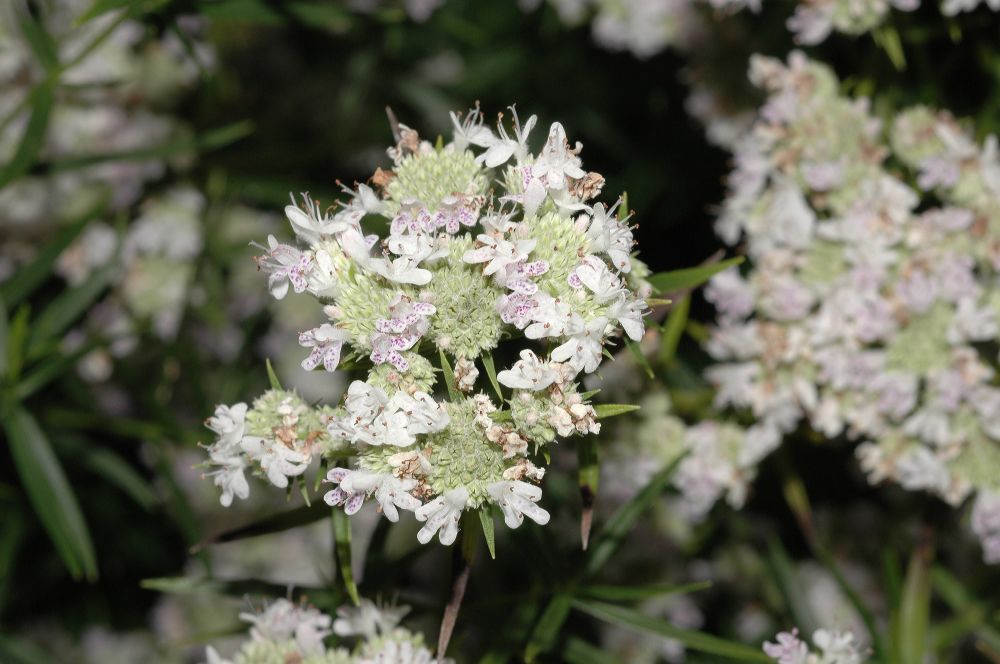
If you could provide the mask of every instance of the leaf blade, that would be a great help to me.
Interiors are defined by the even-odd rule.
[[[745,261],[744,257],[740,256],[715,263],[654,274],[648,278],[649,283],[660,293],[669,293],[681,290],[691,289],[699,286],[716,274],[732,267],[739,265]]]

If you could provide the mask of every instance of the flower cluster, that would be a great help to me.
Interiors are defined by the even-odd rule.
[[[249,485],[244,474],[249,468],[266,477],[269,482],[279,488],[289,487],[289,478],[300,477],[323,452],[338,450],[338,444],[326,430],[334,415],[329,408],[312,408],[293,392],[271,389],[255,401],[251,409],[244,402],[230,406],[220,405],[204,424],[217,435],[216,441],[207,447],[208,465],[214,469],[206,474],[222,491],[220,500],[223,506],[229,506],[235,496],[245,500],[249,494]]]
[[[788,433],[804,418],[823,435],[864,440],[857,455],[872,482],[893,479],[909,490],[930,490],[955,505],[975,490],[997,491],[1000,466],[1000,390],[994,384],[996,357],[986,344],[997,337],[1000,295],[995,287],[1000,260],[1000,162],[993,136],[980,146],[948,115],[920,107],[898,114],[887,137],[865,101],[843,98],[830,69],[793,52],[787,66],[769,58],[755,58],[750,75],[770,95],[750,133],[740,140],[718,231],[731,244],[743,236],[753,266],[746,276],[732,270],[715,277],[705,293],[719,311],[719,323],[706,347],[721,363],[708,371],[718,389],[716,404],[751,410],[761,424]],[[890,155],[907,170],[911,180],[885,164]],[[979,531],[994,532],[983,517]]]
[[[58,48],[57,57],[63,68],[54,87],[54,101],[39,158],[52,162],[146,149],[165,143],[182,131],[175,118],[161,111],[198,78],[198,65],[212,66],[214,54],[198,39],[199,21],[181,20],[182,37],[167,31],[162,38],[151,39],[142,25],[113,11],[81,24],[76,20],[94,4],[85,0],[58,0],[46,3],[36,18]],[[0,192],[0,281],[8,277],[17,266],[27,262],[59,225],[84,213],[107,195],[111,209],[123,210],[140,199],[145,182],[162,177],[167,165],[162,158],[150,157],[145,159],[103,160],[34,173],[5,185]],[[5,91],[0,106],[0,162],[7,163],[14,155],[29,125],[32,90],[41,89],[49,74],[21,29],[25,24],[18,15],[28,5],[12,1],[0,6],[0,85]],[[197,62],[189,52],[185,42],[197,52]]]
[[[798,630],[794,629],[790,632],[782,632],[776,635],[775,642],[766,642],[763,647],[764,652],[778,664],[860,664],[868,659],[861,650],[853,634],[849,632],[841,632],[819,628],[813,633],[812,640],[816,650],[811,650],[807,643],[798,638]]]
[[[321,300],[328,322],[300,334],[299,343],[309,351],[302,367],[332,372],[346,360],[370,368],[366,379],[351,382],[341,407],[331,412],[325,430],[331,442],[352,452],[353,464],[329,470],[326,501],[353,514],[371,497],[386,517],[396,522],[400,510],[411,511],[424,525],[417,538],[425,543],[436,535],[445,545],[455,541],[463,511],[495,503],[512,529],[527,517],[543,525],[550,517],[539,505],[540,451],[559,437],[598,432],[597,414],[577,388],[578,374],[594,372],[602,362],[605,346],[622,332],[634,340],[642,337],[646,304],[636,291],[646,268],[631,256],[634,240],[624,215],[593,201],[605,182],[599,174],[582,170],[579,144],[570,143],[561,124],[553,123],[541,150],[533,155],[527,142],[537,118],[520,123],[514,111],[512,131],[499,122],[496,132],[485,126],[478,108],[463,117],[453,114],[454,138],[433,146],[408,127],[399,124],[397,144],[387,151],[393,162],[391,170],[377,169],[369,186],[360,184],[340,206],[325,211],[307,197],[285,209],[300,245],[282,244],[272,236],[258,262],[275,297],[307,292]],[[492,351],[506,338],[533,340],[551,348],[544,356],[522,345],[516,364],[494,375]],[[440,361],[450,398],[441,401],[432,394],[438,371],[427,357]],[[501,403],[475,388],[482,367],[487,373]],[[387,227],[386,238],[368,231]]]
[[[339,608],[336,619],[311,607],[280,599],[268,604],[260,613],[242,613],[239,618],[251,624],[250,637],[230,659],[222,658],[213,646],[206,648],[207,664],[358,664],[392,663],[397,664],[443,664],[452,660],[437,659],[424,644],[422,636],[398,626],[409,607],[378,607],[369,600],[363,600],[358,607],[350,606]],[[326,646],[324,641],[333,634],[337,637],[358,638],[353,650],[342,646],[333,648]]]

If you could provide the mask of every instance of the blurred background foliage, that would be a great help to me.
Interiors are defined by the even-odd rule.
[[[723,198],[729,155],[706,139],[703,126],[684,108],[691,80],[710,80],[734,109],[750,109],[757,102],[744,75],[751,52],[784,57],[795,45],[783,25],[792,7],[768,2],[760,14],[709,15],[716,30],[706,48],[684,53],[668,48],[645,59],[597,47],[587,25],[567,27],[548,3],[529,11],[511,1],[448,0],[422,22],[412,20],[401,3],[386,2],[364,12],[342,2],[254,0],[12,0],[0,15],[0,58],[27,51],[35,62],[5,71],[1,184],[7,191],[37,180],[51,196],[64,173],[87,173],[105,164],[159,164],[134,195],[115,198],[115,173],[82,180],[84,196],[21,224],[9,193],[0,207],[0,248],[12,262],[0,285],[3,446],[0,467],[0,661],[198,661],[204,641],[232,631],[248,596],[302,594],[328,612],[344,601],[334,569],[328,509],[303,506],[298,495],[222,511],[197,474],[202,420],[214,404],[248,399],[267,387],[262,357],[272,357],[285,384],[305,382],[296,348],[280,340],[312,324],[291,308],[265,304],[263,280],[253,280],[250,241],[285,233],[279,211],[293,191],[331,202],[344,184],[368,180],[392,139],[384,108],[425,135],[448,132],[447,112],[480,104],[488,118],[512,105],[546,123],[558,120],[585,146],[584,162],[605,174],[607,193],[627,192],[642,256],[656,272],[699,264],[721,248],[712,230],[713,209]],[[933,499],[869,485],[855,469],[851,449],[806,441],[765,461],[747,506],[740,512],[721,506],[692,534],[672,539],[677,528],[656,480],[631,504],[598,497],[597,547],[580,551],[576,511],[557,512],[549,529],[525,528],[498,536],[498,561],[479,556],[454,642],[461,660],[610,661],[607,607],[642,607],[658,616],[644,631],[695,642],[688,662],[751,657],[732,643],[762,638],[792,624],[818,626],[808,578],[822,575],[837,590],[871,586],[878,661],[907,662],[925,649],[945,662],[1000,661],[996,613],[1000,576],[979,564],[978,551],[958,536],[955,514]],[[897,14],[874,36],[834,36],[807,52],[833,66],[851,91],[871,95],[880,115],[910,103],[931,103],[972,119],[981,135],[1000,131],[1000,23],[986,10],[947,19],[928,6],[909,14]],[[180,185],[197,191],[198,249],[167,272],[185,271],[176,325],[167,335],[134,307],[125,333],[93,314],[101,302],[127,300],[129,231],[156,200]],[[384,519],[355,541],[355,572],[364,595],[398,600],[415,607],[415,626],[433,635],[448,593],[448,550],[416,546],[405,526],[389,530]],[[110,102],[89,97],[96,85],[133,116],[145,107],[175,119],[170,130],[133,144],[63,150],[52,140],[61,104]],[[656,341],[648,362],[683,416],[696,419],[707,405],[698,335],[712,313],[697,294],[664,327],[669,352]],[[150,67],[129,71],[129,81],[73,81],[73,51],[60,48],[86,30],[88,17],[102,27],[125,20],[139,32],[124,48]],[[62,253],[97,222],[113,229],[118,247],[77,284],[56,269]],[[158,77],[149,51],[170,42],[170,58],[187,68],[164,92],[142,87]],[[578,504],[573,458],[547,480],[553,506]],[[686,622],[664,588],[711,579],[711,587],[692,590],[700,619]],[[625,639],[620,661],[638,661],[644,642]],[[96,377],[79,366],[86,359],[114,366]],[[700,629],[730,641],[700,641],[679,629]],[[312,389],[332,401],[341,387],[332,381]],[[191,547],[223,533],[241,542]],[[893,651],[901,634],[917,641],[915,650]],[[111,352],[123,334],[134,341],[128,353]],[[87,33],[95,49],[111,30]],[[641,624],[634,614],[619,613],[617,623]],[[868,619],[850,597],[843,603]]]

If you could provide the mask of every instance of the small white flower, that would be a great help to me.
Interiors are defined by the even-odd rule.
[[[334,468],[329,471],[326,481],[339,485],[324,495],[325,502],[332,506],[345,505],[345,513],[352,515],[359,510],[365,498],[373,495],[387,519],[395,523],[400,519],[397,508],[410,511],[416,510],[422,503],[409,492],[417,487],[418,482],[411,478],[398,478],[389,473],[382,474],[360,470],[350,471],[343,468]]]
[[[537,122],[537,116],[531,115],[522,127],[520,123],[514,106],[510,108],[514,122],[514,139],[510,138],[502,124],[498,124],[497,129],[499,136],[488,130],[484,131],[477,131],[469,138],[469,142],[487,150],[476,158],[477,163],[481,163],[490,168],[494,168],[508,162],[513,156],[518,163],[524,162],[528,155],[528,148],[527,143],[529,135]]]
[[[536,504],[541,497],[543,491],[537,486],[521,481],[504,481],[491,484],[487,489],[490,496],[501,509],[504,515],[506,525],[513,529],[519,527],[523,521],[525,515],[540,525],[546,525],[551,517],[548,512]]]
[[[310,371],[322,362],[325,370],[329,372],[334,372],[339,364],[343,344],[350,340],[350,333],[331,324],[324,324],[317,328],[301,333],[298,340],[300,345],[306,348],[312,348],[310,355],[300,363],[303,369]]]
[[[388,362],[401,372],[409,371],[409,363],[400,353],[413,347],[429,329],[430,325],[429,317],[435,313],[435,307],[429,303],[413,300],[402,293],[398,293],[389,307],[390,318],[376,320],[375,325],[376,330],[371,339],[372,350],[370,357],[376,365]]]
[[[536,391],[544,389],[548,387],[559,380],[559,374],[547,363],[538,358],[536,354],[529,349],[525,349],[520,352],[521,359],[514,364],[512,368],[498,373],[497,379],[502,385],[514,389],[526,389]]]
[[[391,260],[387,258],[371,259],[370,264],[371,269],[388,280],[397,283],[410,284],[423,286],[428,284],[432,277],[431,271],[418,267],[419,260],[403,256]]]
[[[279,300],[284,298],[288,290],[289,282],[293,287],[295,293],[303,293],[308,287],[307,275],[309,271],[311,259],[309,254],[302,252],[290,245],[279,243],[273,235],[268,235],[267,253],[255,259],[260,269],[268,272],[268,285],[273,297]]]
[[[581,331],[584,326],[582,318],[572,310],[570,304],[558,298],[554,298],[546,293],[539,292],[534,297],[535,305],[530,312],[530,318],[533,322],[524,329],[525,336],[530,339],[535,339],[571,335]]]
[[[416,520],[426,523],[417,534],[417,538],[420,543],[425,544],[429,542],[436,532],[439,536],[439,541],[445,545],[451,545],[457,537],[458,527],[462,514],[468,503],[470,493],[463,486],[451,490],[418,508],[415,512]]]
[[[398,626],[402,619],[409,610],[408,606],[400,606],[378,607],[369,599],[363,598],[358,606],[347,605],[337,609],[337,617],[333,623],[333,633],[340,637],[362,636],[369,640],[375,639],[380,635],[389,634]]]
[[[213,478],[213,483],[222,490],[220,497],[220,502],[223,507],[229,507],[232,503],[234,496],[244,500],[249,496],[249,486],[244,475],[247,464],[246,458],[238,452],[232,452],[226,455],[211,453],[211,461],[213,465],[220,466],[218,470],[209,472],[204,476]]]
[[[615,217],[615,210],[621,202],[620,200],[610,210],[606,210],[603,204],[597,203],[590,211],[590,222],[587,228],[587,235],[591,250],[597,253],[605,253],[610,258],[613,265],[622,273],[628,273],[631,269],[631,253],[634,243],[632,232],[628,225]]]
[[[324,652],[323,640],[332,633],[330,628],[332,621],[331,617],[315,609],[299,606],[285,599],[279,599],[270,604],[262,613],[241,613],[239,618],[252,624],[250,632],[252,638],[256,641],[268,641],[281,642],[293,639],[304,655],[318,655]]]
[[[206,427],[218,435],[216,446],[222,449],[230,449],[238,446],[244,435],[246,413],[248,408],[246,403],[238,403],[231,406],[221,405],[217,406],[213,416],[207,419],[205,423]]]
[[[624,289],[621,279],[610,271],[605,261],[594,255],[588,255],[583,258],[581,263],[573,272],[580,283],[593,293],[598,302],[604,302],[617,297]]]
[[[560,122],[551,124],[547,140],[535,162],[531,167],[531,175],[539,180],[548,188],[554,190],[563,190],[566,186],[566,178],[577,179],[585,176],[586,172],[581,169],[578,154],[582,147],[580,143],[571,148],[564,129]]]
[[[305,472],[311,461],[311,457],[299,451],[292,449],[279,441],[253,436],[245,436],[242,441],[241,446],[250,459],[259,463],[262,469],[271,483],[278,488],[286,488],[288,484],[288,478],[298,476]]]
[[[577,370],[592,374],[602,362],[604,349],[603,345],[604,333],[608,323],[608,319],[604,317],[596,317],[586,323],[585,327],[578,333],[573,335],[565,342],[553,350],[551,354],[552,359],[559,362],[566,362]]]

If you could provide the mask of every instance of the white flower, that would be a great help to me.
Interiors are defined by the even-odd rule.
[[[590,222],[587,228],[587,237],[589,241],[591,250],[597,253],[605,253],[610,258],[613,265],[622,273],[628,273],[631,269],[631,253],[634,242],[632,232],[628,225],[615,217],[615,210],[621,202],[620,200],[610,210],[606,210],[603,204],[597,203],[590,211]]]
[[[502,125],[498,123],[499,137],[488,129],[484,131],[477,131],[469,138],[469,142],[480,147],[486,147],[486,151],[476,158],[477,163],[481,163],[490,168],[500,166],[514,157],[518,163],[522,163],[528,156],[527,140],[530,133],[537,122],[537,117],[533,115],[529,117],[523,127],[519,124],[519,120],[514,106],[510,108],[514,121],[514,139],[510,138]]]
[[[333,623],[333,633],[340,637],[362,636],[369,640],[375,639],[380,635],[389,634],[398,626],[402,619],[409,610],[408,606],[386,607],[378,607],[369,599],[363,598],[358,606],[347,605],[337,609],[337,617]]]
[[[536,391],[544,389],[559,381],[559,373],[552,368],[550,364],[539,359],[535,353],[529,349],[525,349],[520,352],[521,359],[514,364],[512,368],[498,373],[497,379],[502,385],[514,389],[526,389]]]
[[[404,372],[409,371],[409,363],[400,353],[413,347],[430,327],[429,317],[437,311],[434,306],[425,302],[415,301],[401,293],[397,293],[389,307],[390,318],[375,320],[376,331],[371,338],[372,349],[370,357],[376,365],[388,362],[398,370]]]
[[[766,642],[763,646],[763,650],[768,656],[773,658],[780,664],[806,664],[809,653],[808,646],[797,637],[797,629],[790,632],[782,632],[776,635],[776,643]]]
[[[435,533],[439,533],[439,539],[442,544],[449,545],[455,541],[458,531],[458,527],[462,514],[468,503],[470,493],[463,486],[451,490],[418,508],[415,512],[416,520],[426,523],[417,534],[417,538],[420,543],[425,544],[429,542]]]
[[[345,505],[345,512],[350,516],[360,509],[365,497],[373,495],[387,519],[397,523],[399,516],[397,508],[412,511],[420,507],[421,502],[410,493],[418,484],[417,480],[410,478],[398,478],[388,473],[382,474],[360,470],[350,471],[343,468],[334,468],[329,471],[326,481],[339,485],[324,495],[325,502],[332,506]]]
[[[537,244],[537,240],[530,239],[513,242],[485,234],[481,234],[476,238],[481,247],[464,252],[463,261],[470,264],[487,263],[483,270],[484,275],[505,274],[506,268],[510,265],[524,261]]]
[[[554,298],[546,293],[539,292],[534,297],[535,305],[529,312],[530,318],[533,322],[525,328],[524,332],[527,339],[535,339],[571,335],[583,330],[583,321],[580,316],[573,311],[570,304],[558,298]]]
[[[504,481],[491,484],[487,489],[490,496],[501,509],[504,515],[506,525],[513,529],[519,527],[523,521],[525,515],[540,525],[546,525],[551,517],[548,512],[536,504],[541,497],[543,491],[537,486],[521,481]]]
[[[213,416],[206,420],[205,425],[211,430],[218,435],[218,442],[213,446],[222,449],[231,449],[238,446],[244,435],[245,420],[248,407],[246,403],[237,403],[232,406],[218,405]]]
[[[286,488],[288,484],[288,478],[300,475],[307,469],[311,461],[311,457],[304,453],[290,448],[280,441],[253,436],[245,436],[242,441],[241,446],[250,459],[258,462],[272,484],[279,488]]]
[[[616,297],[624,290],[621,279],[610,271],[605,261],[594,255],[588,255],[583,258],[581,263],[574,271],[571,276],[571,286],[574,282],[572,275],[584,286],[594,294],[598,302],[603,302]]]
[[[280,300],[287,294],[289,283],[293,286],[294,292],[301,293],[305,291],[308,285],[307,276],[311,260],[309,254],[301,252],[293,246],[279,243],[273,235],[269,235],[267,253],[255,259],[260,269],[268,272],[268,285],[273,297]]]
[[[604,317],[596,317],[586,323],[585,327],[578,333],[573,335],[565,342],[553,350],[551,354],[552,359],[559,362],[566,362],[577,370],[592,374],[602,362],[604,349],[603,344],[604,333],[608,323],[608,319]]]
[[[564,129],[560,122],[551,124],[547,140],[535,162],[531,167],[531,175],[539,180],[548,188],[554,190],[563,190],[566,186],[566,178],[577,179],[585,176],[586,172],[581,169],[578,154],[582,147],[580,143],[571,148]]]
[[[301,333],[298,340],[300,345],[307,348],[312,348],[310,355],[301,362],[301,367],[307,371],[312,371],[321,361],[325,370],[329,372],[335,371],[340,361],[342,347],[345,342],[350,340],[350,333],[331,324],[324,324],[317,328]]]
[[[391,260],[387,258],[372,259],[369,264],[372,270],[392,282],[424,286],[428,284],[432,277],[431,271],[418,267],[419,260],[405,256],[401,256]]]
[[[355,381],[350,385],[345,402],[346,417],[336,418],[328,425],[328,431],[334,437],[348,440],[353,444],[361,443],[378,446],[387,445],[406,447],[416,442],[415,435],[436,432],[445,428],[449,420],[447,412],[426,393],[417,392],[412,396],[399,391],[390,398],[379,388],[362,381]]]
[[[333,619],[317,610],[296,605],[285,599],[279,599],[270,604],[262,613],[240,613],[240,619],[253,624],[250,633],[252,638],[257,641],[269,641],[280,642],[294,639],[299,649],[306,655],[318,655],[324,652],[323,639],[332,633],[330,626]]]
[[[627,335],[634,341],[640,340],[644,333],[644,327],[643,318],[647,310],[646,302],[633,296],[630,291],[622,289],[616,299],[608,307],[606,311],[608,317],[612,320],[616,320],[622,327]]]
[[[303,193],[301,196],[302,204],[301,208],[293,199],[293,204],[285,207],[284,211],[297,237],[312,245],[324,238],[345,230],[350,226],[356,225],[356,221],[347,219],[340,215],[329,217],[321,212],[317,203],[309,197],[308,193]]]
[[[234,496],[245,500],[249,494],[249,486],[244,474],[247,464],[246,458],[237,451],[232,451],[225,455],[212,452],[211,461],[213,465],[221,467],[217,470],[206,473],[206,477],[213,477],[213,483],[221,489],[220,502],[223,507],[229,507],[232,503]]]

